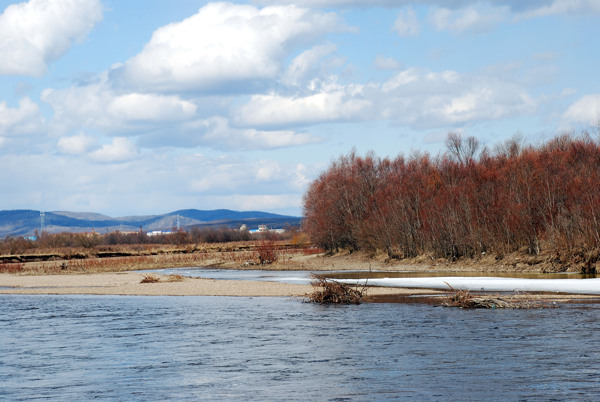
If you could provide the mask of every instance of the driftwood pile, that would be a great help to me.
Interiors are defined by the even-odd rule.
[[[472,309],[482,308],[493,309],[527,309],[549,307],[550,305],[539,303],[523,297],[512,296],[502,297],[495,295],[482,295],[478,296],[474,295],[468,290],[463,290],[455,289],[447,283],[452,292],[446,298],[441,305],[447,307],[456,307]]]
[[[363,303],[363,290],[359,290],[348,285],[331,280],[319,275],[313,274],[311,284],[316,289],[312,294],[308,295],[306,301],[309,302],[324,304],[353,304],[357,305]]]

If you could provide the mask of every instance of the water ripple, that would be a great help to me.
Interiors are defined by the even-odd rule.
[[[593,400],[600,392],[600,329],[598,305],[567,305],[557,309],[538,310],[472,311],[403,304],[365,304],[358,306],[321,306],[281,298],[75,296],[0,296],[4,315],[0,324],[0,400],[27,400],[31,399],[74,400],[86,399],[131,400],[199,399],[208,400],[390,400],[397,399],[436,400]]]

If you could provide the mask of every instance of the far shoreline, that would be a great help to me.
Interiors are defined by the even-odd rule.
[[[91,295],[168,296],[294,297],[305,298],[316,289],[311,285],[258,281],[234,280],[219,280],[199,278],[185,278],[179,282],[169,282],[164,275],[159,283],[140,283],[144,276],[143,270],[189,267],[199,267],[225,269],[322,272],[329,271],[368,271],[413,272],[450,272],[513,273],[539,273],[544,271],[538,266],[520,262],[517,255],[510,263],[499,264],[491,257],[453,262],[427,257],[409,260],[392,260],[383,256],[375,256],[364,253],[351,253],[345,252],[334,254],[291,252],[282,253],[274,263],[263,265],[220,252],[204,254],[166,254],[162,256],[124,257],[82,260],[85,264],[77,265],[78,261],[63,260],[23,263],[27,269],[21,272],[9,273],[0,273],[0,294]],[[411,297],[421,295],[439,296],[448,294],[447,290],[431,289],[376,287],[367,287],[367,301],[411,302]],[[580,300],[598,301],[598,296],[546,293],[527,296],[541,300],[558,302]]]

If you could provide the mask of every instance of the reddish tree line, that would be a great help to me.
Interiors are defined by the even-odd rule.
[[[448,152],[435,158],[426,154],[414,154],[409,157],[399,156],[393,160],[377,158],[373,153],[360,158],[354,151],[337,159],[309,188],[304,198],[304,229],[315,243],[329,251],[348,250],[384,251],[393,258],[406,258],[432,252],[437,256],[453,259],[488,252],[501,254],[524,249],[531,254],[539,254],[542,250],[569,254],[582,251],[600,249],[600,145],[588,136],[575,137],[564,135],[539,146],[523,146],[516,138],[496,146],[493,152],[480,148],[476,138],[463,139],[452,133],[447,139]]]

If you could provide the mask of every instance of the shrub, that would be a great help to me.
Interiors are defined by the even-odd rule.
[[[259,259],[261,265],[264,265],[274,263],[278,257],[274,246],[274,242],[270,241],[262,241],[257,248],[258,259]]]

